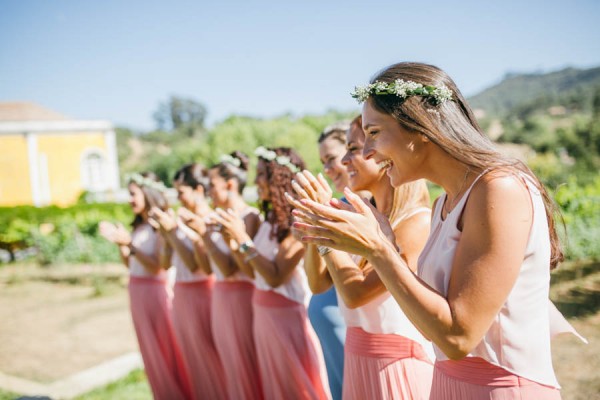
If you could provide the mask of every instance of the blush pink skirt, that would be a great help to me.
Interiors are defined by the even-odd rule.
[[[133,321],[146,373],[153,394],[154,400],[191,399],[191,388],[188,374],[176,338],[171,318],[171,301],[167,286],[167,280],[158,278],[130,276],[129,284],[130,306]]]
[[[539,384],[513,374],[500,367],[494,365],[481,358],[475,357],[467,357],[460,360],[453,360],[437,361],[435,364],[431,395],[431,399],[440,400],[511,400],[515,399],[524,400],[561,400],[560,391],[556,388]]]
[[[213,338],[225,373],[226,389],[230,399],[241,400],[257,400],[263,398],[253,331],[253,320],[252,297],[255,290],[252,283],[241,281],[217,281],[213,289],[211,317]]]
[[[331,398],[323,355],[317,336],[309,322],[306,309],[304,305],[291,300],[272,291],[256,290],[253,298],[254,312],[254,334],[260,368],[265,399],[270,400],[288,399],[317,400]]]
[[[218,400],[227,399],[224,371],[213,340],[211,325],[211,302],[213,283],[213,279],[184,282],[176,282],[174,287],[173,310],[173,322],[178,341],[181,347],[183,358],[190,376],[194,400],[207,399],[213,399]]]
[[[348,327],[346,335],[343,392],[343,400],[382,399],[388,400],[397,399],[414,399],[425,400],[429,399],[433,372],[433,366],[420,344],[400,335],[390,334],[374,334],[357,327]]]

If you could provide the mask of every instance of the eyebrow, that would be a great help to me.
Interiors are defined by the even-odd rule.
[[[364,126],[363,129],[364,130],[366,130],[374,126],[377,126],[377,124],[368,124]]]

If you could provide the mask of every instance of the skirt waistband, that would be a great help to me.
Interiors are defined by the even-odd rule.
[[[258,289],[254,292],[253,299],[253,303],[261,306],[277,308],[278,307],[292,307],[301,306],[303,305],[273,291],[269,290],[267,291]]]
[[[130,275],[129,278],[129,283],[140,283],[155,284],[159,284],[163,285],[167,283],[167,279],[166,277],[144,276]]]
[[[413,358],[432,364],[420,344],[403,336],[394,334],[376,334],[367,332],[360,328],[356,327],[348,327],[346,335],[345,347],[348,352],[362,356],[378,358],[392,358],[396,359]]]
[[[237,290],[241,289],[250,290],[254,289],[255,286],[251,283],[246,281],[215,281],[214,289],[225,290],[223,291],[232,290]]]
[[[496,386],[500,387],[513,386],[540,385],[540,384],[514,374],[479,357],[466,357],[460,360],[450,360],[436,361],[435,368],[445,375],[458,380],[477,385],[486,386]]]

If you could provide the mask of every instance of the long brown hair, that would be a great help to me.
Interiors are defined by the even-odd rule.
[[[131,181],[127,184],[133,184],[139,187],[144,196],[145,206],[145,211],[148,211],[155,206],[159,208],[163,211],[167,211],[169,206],[167,198],[163,192],[155,188],[143,184],[141,185]],[[152,180],[156,182],[160,182],[160,180],[156,174],[150,171],[138,173],[144,178]],[[144,222],[142,216],[138,214],[136,214],[131,224],[134,230],[136,228]]]
[[[484,134],[467,102],[452,79],[442,70],[434,66],[420,63],[404,62],[387,67],[372,79],[371,83],[377,81],[390,83],[400,79],[439,87],[443,84],[453,92],[452,100],[435,106],[420,96],[412,96],[405,100],[395,95],[381,95],[371,96],[368,101],[380,112],[393,116],[401,126],[410,132],[422,134],[454,158],[468,166],[478,170],[502,168],[517,173],[523,173],[530,177],[542,195],[545,207],[550,236],[551,252],[550,269],[555,268],[564,258],[554,219],[555,215],[560,217],[560,213],[544,186],[530,169],[521,161],[505,156],[498,151],[492,141]]]
[[[285,192],[293,193],[293,189],[291,183],[294,177],[295,173],[287,166],[279,164],[276,160],[269,160],[259,157],[259,160],[265,163],[270,195],[270,200],[259,202],[259,207],[265,218],[272,226],[271,235],[277,238],[279,244],[288,236],[293,220],[292,212],[293,208],[285,198]],[[301,170],[305,169],[305,163],[298,153],[294,150],[288,147],[267,148],[280,156],[285,156],[289,157],[291,163]]]

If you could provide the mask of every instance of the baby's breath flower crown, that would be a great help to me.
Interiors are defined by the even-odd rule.
[[[141,176],[143,175],[136,173],[126,175],[126,182],[135,184],[140,187],[144,186],[151,188],[160,192],[164,193],[167,189],[163,183],[155,180],[148,178]]]
[[[239,168],[241,165],[241,160],[232,156],[227,154],[222,154],[219,159],[221,163],[228,163],[234,166]]]
[[[286,167],[295,174],[301,170],[297,166],[292,163],[290,157],[282,155],[278,156],[275,151],[269,150],[262,146],[260,146],[255,150],[254,154],[258,157],[268,161],[275,161],[279,164]]]
[[[453,92],[444,85],[438,87],[429,85],[424,85],[411,81],[405,81],[399,78],[393,82],[389,83],[377,81],[371,84],[357,87],[351,92],[351,96],[361,103],[365,101],[372,95],[395,95],[404,100],[412,96],[420,96],[426,99],[434,105],[438,105],[452,99]]]

